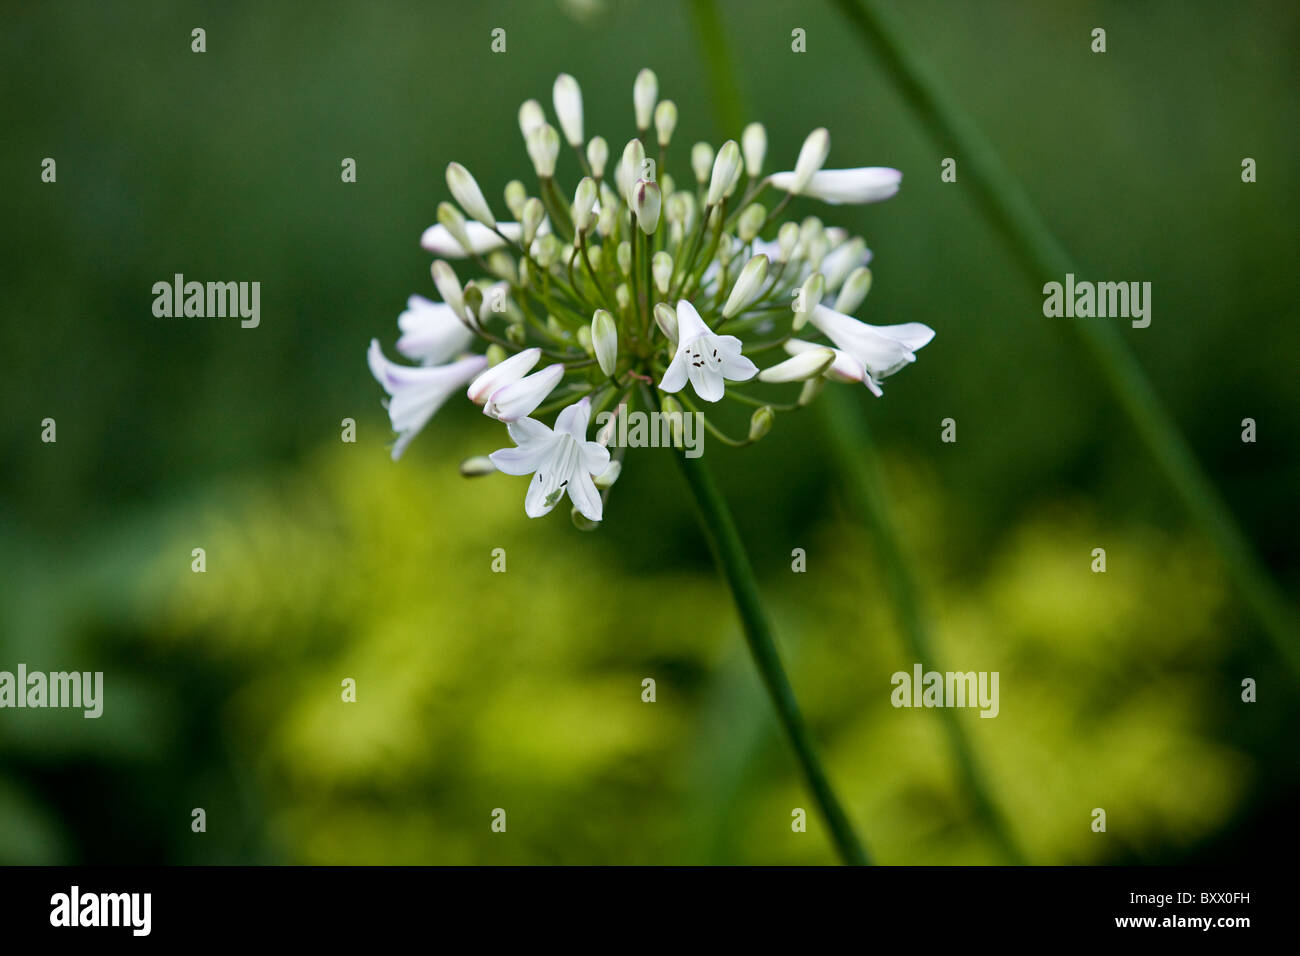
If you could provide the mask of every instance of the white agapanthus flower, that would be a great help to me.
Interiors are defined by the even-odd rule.
[[[593,479],[604,472],[610,464],[610,453],[606,447],[586,438],[591,409],[590,398],[585,398],[563,409],[557,417],[554,429],[529,417],[508,424],[508,432],[517,447],[498,450],[489,456],[499,470],[508,475],[533,475],[525,499],[525,512],[530,517],[539,517],[550,512],[566,492],[580,514],[592,521],[602,521],[603,504]]]
[[[716,402],[722,399],[725,391],[724,380],[740,382],[747,381],[758,374],[758,367],[741,353],[742,344],[739,338],[729,335],[716,335],[711,332],[693,305],[688,300],[680,300],[676,311],[679,342],[673,359],[659,384],[660,389],[670,393],[680,391],[689,380],[697,395],[705,401]]]
[[[761,440],[783,413],[796,411],[814,398],[823,379],[861,383],[880,396],[880,381],[910,362],[935,333],[919,322],[874,327],[854,318],[871,287],[871,252],[862,239],[815,216],[783,222],[780,215],[793,198],[834,204],[876,202],[897,193],[902,173],[884,166],[826,170],[831,134],[821,127],[808,135],[790,171],[762,175],[768,152],[767,132],[756,122],[746,127],[740,141],[668,148],[678,124],[678,105],[659,96],[659,79],[643,69],[632,84],[636,138],[590,136],[578,79],[562,73],[552,88],[553,120],[538,100],[525,101],[517,116],[536,185],[513,179],[504,189],[506,221],[467,167],[453,161],[445,167],[450,201],[442,202],[420,245],[436,257],[431,270],[441,303],[413,295],[399,318],[398,351],[416,366],[393,363],[372,343],[370,369],[388,394],[396,458],[458,388],[490,418],[503,422],[516,446],[461,463],[464,474],[534,475],[524,502],[530,518],[549,513],[567,493],[576,525],[594,527],[621,471],[626,449],[604,447],[615,432],[606,427],[601,442],[586,441],[588,421],[602,410],[696,413],[710,433],[734,446]],[[747,436],[729,437],[709,417],[724,399],[754,407]],[[583,176],[563,184],[556,177],[560,150],[572,149]],[[679,179],[647,160],[647,148],[683,159]],[[779,402],[745,393],[742,388],[802,390]],[[559,409],[553,429],[540,420]]]

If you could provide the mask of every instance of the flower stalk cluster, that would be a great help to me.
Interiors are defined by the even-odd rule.
[[[780,220],[791,197],[802,196],[832,204],[877,202],[897,193],[902,173],[882,166],[827,170],[830,134],[820,127],[808,135],[791,170],[764,174],[768,136],[757,122],[717,149],[699,142],[689,150],[690,175],[678,181],[664,169],[679,116],[674,102],[660,99],[655,73],[642,69],[632,86],[636,134],[616,156],[603,136],[587,138],[581,88],[571,75],[556,78],[552,100],[558,131],[536,100],[524,102],[517,117],[536,183],[509,182],[502,197],[511,219],[499,219],[472,174],[456,161],[445,169],[449,195],[420,242],[433,255],[432,276],[442,302],[412,296],[400,317],[396,349],[414,365],[392,362],[371,342],[370,369],[388,394],[396,459],[450,396],[461,389],[488,416],[504,423],[514,445],[461,464],[467,476],[495,471],[533,478],[524,500],[528,517],[547,515],[567,495],[578,527],[595,527],[622,466],[623,448],[608,448],[612,427],[588,440],[591,416],[608,410],[619,416],[637,409],[696,413],[711,434],[728,445],[745,446],[768,434],[778,415],[810,404],[826,381],[860,384],[880,397],[882,381],[909,363],[935,333],[921,323],[873,326],[854,318],[871,288],[871,253],[863,240],[812,215],[799,222]],[[728,436],[705,411],[725,399],[753,407],[747,435]],[[567,143],[583,175],[571,189],[556,178],[560,153]],[[742,383],[799,389],[780,401],[739,390]],[[464,280],[447,260],[463,260],[476,274]]]

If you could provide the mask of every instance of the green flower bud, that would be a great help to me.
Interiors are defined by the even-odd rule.
[[[599,368],[607,376],[613,376],[616,368],[618,353],[618,338],[617,329],[613,318],[609,312],[603,309],[597,309],[594,314],[590,328],[590,334]]]
[[[761,254],[753,257],[746,263],[735,283],[723,309],[723,317],[730,319],[741,312],[758,299],[766,279],[768,270],[768,258]]]
[[[496,221],[475,179],[463,165],[453,162],[448,164],[446,171],[446,181],[449,189],[456,201],[469,216],[490,227],[495,227]]]
[[[512,180],[505,186],[504,196],[507,207],[516,221],[522,221],[524,205],[528,197],[524,184],[517,180]]]
[[[678,113],[677,108],[671,100],[664,100],[658,104],[654,112],[654,120],[657,136],[658,145],[662,148],[666,148],[670,142],[678,120]]]
[[[848,277],[841,288],[834,305],[835,311],[847,314],[853,313],[862,303],[870,290],[872,283],[872,274],[869,268],[864,265],[854,270]]]
[[[495,473],[497,469],[489,457],[485,456],[472,456],[461,461],[459,467],[460,474],[465,477],[477,477]]]
[[[742,242],[748,243],[757,238],[762,227],[766,220],[767,212],[766,208],[760,203],[752,203],[742,213],[737,222],[737,234]]]
[[[705,142],[698,142],[693,147],[691,153],[691,165],[698,184],[702,185],[709,180],[714,160],[714,151],[711,145]]]
[[[645,235],[652,235],[657,229],[660,216],[662,199],[659,187],[656,182],[642,179],[637,181],[635,193],[635,208],[638,224]]]
[[[774,422],[774,413],[770,406],[763,406],[756,409],[751,417],[748,440],[752,442],[761,439],[770,431]]]
[[[767,147],[767,138],[765,129],[762,124],[756,122],[747,125],[742,134],[741,144],[744,157],[746,174],[752,179],[757,179],[761,173]]]
[[[597,186],[593,178],[585,177],[578,183],[572,208],[572,219],[574,227],[579,234],[585,234],[590,230],[593,220],[593,212],[597,197]]]
[[[530,197],[524,203],[520,219],[522,232],[522,247],[526,250],[530,249],[541,225],[545,217],[545,207],[541,200],[535,197]]]
[[[599,180],[603,178],[609,154],[608,144],[603,137],[597,136],[591,139],[587,146],[586,153],[593,177]]]
[[[667,294],[674,266],[672,256],[664,250],[654,254],[651,265],[653,278],[655,286],[661,294]]]

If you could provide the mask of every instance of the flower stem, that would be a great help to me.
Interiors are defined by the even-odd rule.
[[[1216,546],[1239,593],[1281,655],[1300,674],[1300,631],[1293,608],[1281,593],[1187,445],[1132,352],[1111,324],[1077,320],[1064,325],[1078,338],[1152,458],[1203,533]],[[874,0],[832,0],[864,43],[873,50],[933,135],[963,159],[965,174],[990,221],[1000,230],[1033,281],[1080,271],[969,115],[950,99],[923,62],[908,48],[893,20]]]
[[[814,796],[825,818],[833,842],[842,861],[850,865],[869,865],[870,861],[832,788],[819,759],[779,656],[750,561],[728,507],[703,460],[673,453],[693,494],[702,526],[718,565],[726,578],[742,621],[749,649]]]

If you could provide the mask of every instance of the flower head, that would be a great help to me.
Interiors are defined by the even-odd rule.
[[[634,138],[590,136],[578,79],[559,75],[551,91],[554,118],[533,98],[519,109],[518,121],[535,180],[513,179],[500,194],[514,221],[497,220],[487,196],[467,168],[454,160],[445,167],[450,200],[441,203],[420,244],[435,257],[431,272],[441,303],[413,295],[399,318],[398,351],[416,366],[394,363],[372,342],[369,367],[388,395],[396,458],[458,388],[490,418],[503,422],[515,446],[475,458],[465,474],[533,475],[524,503],[530,518],[547,514],[567,495],[579,527],[595,526],[621,469],[625,448],[608,449],[613,419],[594,442],[585,437],[592,414],[617,408],[620,420],[635,412],[661,410],[680,431],[683,416],[731,398],[750,406],[750,431],[727,442],[738,446],[761,440],[785,415],[813,401],[826,380],[861,383],[880,396],[880,381],[912,362],[935,333],[920,323],[874,326],[855,319],[871,287],[871,252],[863,240],[815,216],[782,222],[779,215],[793,196],[834,204],[876,202],[897,193],[902,174],[886,166],[826,170],[831,134],[822,127],[808,134],[790,171],[762,174],[768,158],[767,133],[759,122],[746,126],[739,140],[670,150],[684,162],[678,179],[647,158],[647,146],[665,156],[678,126],[678,106],[659,96],[659,79],[643,69],[632,84]],[[586,175],[575,183],[556,180],[559,152],[571,148]],[[796,389],[797,400],[755,399],[732,388],[740,382],[761,389]],[[559,407],[553,428],[540,420]]]

